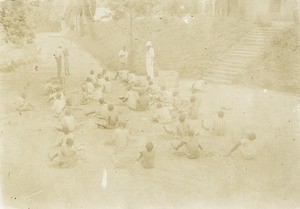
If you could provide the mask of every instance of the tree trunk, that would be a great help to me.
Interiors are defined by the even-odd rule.
[[[128,63],[128,69],[131,70],[132,70],[133,64],[133,52],[134,54],[133,45],[133,15],[131,11],[130,15],[129,24],[129,48]]]

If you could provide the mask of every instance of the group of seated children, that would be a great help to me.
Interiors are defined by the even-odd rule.
[[[85,83],[81,86],[83,92],[83,96],[81,104],[85,105],[87,104],[89,100],[99,101],[99,99],[103,98],[103,93],[111,93],[112,91],[112,85],[110,79],[105,70],[104,70],[96,76],[93,70],[92,70],[87,78]]]

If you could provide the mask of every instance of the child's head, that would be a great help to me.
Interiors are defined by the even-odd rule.
[[[97,83],[94,85],[96,89],[99,89],[101,86]]]
[[[66,136],[69,132],[69,128],[67,126],[63,126],[62,131],[63,129],[63,131]]]
[[[102,104],[100,105],[104,104],[104,99],[102,98],[99,99],[99,104]]]
[[[102,78],[102,74],[100,73],[98,73],[97,76],[98,79],[101,79]]]
[[[126,122],[119,122],[118,127],[124,129],[126,128]]]
[[[105,75],[107,71],[104,69],[103,68],[102,74]]]
[[[193,103],[196,101],[196,97],[195,96],[191,96],[190,98],[190,102]]]
[[[173,91],[172,94],[174,97],[178,96],[179,92],[177,91]]]
[[[138,92],[140,97],[144,95],[145,94],[144,91],[140,91]]]
[[[189,137],[193,137],[195,135],[194,130],[190,129],[188,131],[188,135]]]
[[[162,108],[162,104],[160,103],[157,104],[157,109],[158,109]]]
[[[21,95],[22,98],[26,99],[27,98],[27,94],[24,92],[22,92]]]
[[[73,99],[69,98],[67,99],[66,100],[66,105],[68,106],[72,106],[72,100]]]
[[[247,134],[247,138],[251,141],[255,140],[256,138],[256,134],[253,132]]]
[[[66,141],[66,145],[70,147],[74,146],[73,145],[73,139],[71,138],[67,138]]]
[[[71,111],[68,109],[65,110],[65,115],[68,116],[72,115],[71,114]]]
[[[107,76],[105,76],[105,81],[109,81],[109,77]]]
[[[152,142],[148,142],[146,145],[146,148],[148,152],[151,152],[153,149],[153,143]]]
[[[60,92],[61,91],[61,87],[60,86],[56,86],[54,90],[56,91],[54,92]]]
[[[108,110],[111,111],[115,110],[114,109],[114,106],[111,104],[108,105]]]
[[[179,118],[179,122],[183,123],[185,121],[186,117],[184,114],[180,114],[178,120]]]
[[[218,117],[221,118],[225,117],[224,116],[224,112],[223,111],[219,111],[218,113]]]
[[[126,90],[127,88],[127,91],[130,91],[132,88],[132,86],[128,85],[130,86],[127,86]]]
[[[90,72],[90,75],[94,75],[94,71],[92,69]]]

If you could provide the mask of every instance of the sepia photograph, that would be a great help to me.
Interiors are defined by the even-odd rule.
[[[300,209],[300,0],[0,0],[0,197],[0,209]]]

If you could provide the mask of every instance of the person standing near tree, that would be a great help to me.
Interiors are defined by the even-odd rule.
[[[68,75],[70,75],[69,68],[69,51],[67,47],[65,47],[63,51],[64,59],[64,67],[66,77]]]
[[[147,41],[146,44],[147,49],[146,54],[146,67],[147,75],[153,79],[154,75],[154,71],[153,67],[154,61],[154,48],[153,50],[151,41]]]
[[[123,46],[122,51],[121,49],[118,55],[119,55],[120,64],[121,68],[120,70],[127,70],[128,54],[126,46]]]
[[[63,52],[62,50],[62,46],[60,45],[56,50],[54,56],[56,61],[57,67],[57,72],[58,78],[61,78],[62,64],[62,56]]]

